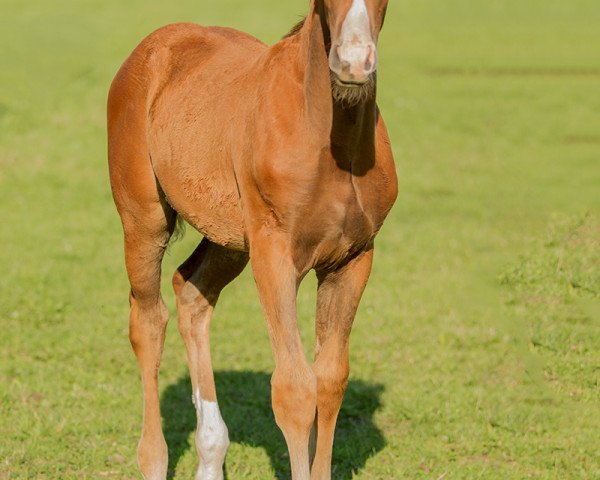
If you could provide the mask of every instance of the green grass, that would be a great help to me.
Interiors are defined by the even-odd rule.
[[[499,2],[392,0],[380,47],[380,103],[392,136],[400,182],[399,199],[378,239],[375,267],[352,333],[351,382],[340,420],[334,457],[334,478],[372,479],[600,479],[599,439],[600,317],[600,88],[600,5],[595,0],[507,0]],[[305,0],[140,1],[3,0],[0,22],[0,345],[0,478],[72,479],[138,478],[135,451],[141,424],[141,394],[137,366],[127,338],[128,306],[120,224],[110,196],[106,164],[104,113],[107,88],[120,63],[145,34],[162,24],[178,20],[233,25],[272,43],[306,12]],[[213,353],[220,404],[233,442],[225,464],[230,479],[288,478],[289,471],[284,443],[270,412],[268,379],[273,367],[268,338],[249,270],[223,293],[213,324]],[[161,376],[164,425],[170,448],[173,479],[193,478],[196,460],[192,442],[194,421],[183,345],[173,321],[169,327]],[[312,343],[315,280],[307,279],[299,295],[300,326],[308,349]],[[165,298],[171,309],[175,306],[167,278],[199,240],[189,229],[186,238],[173,246],[165,261]]]

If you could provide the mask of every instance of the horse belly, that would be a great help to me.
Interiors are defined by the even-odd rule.
[[[192,226],[210,240],[220,245],[237,250],[246,250],[246,244],[244,226],[240,201],[233,171],[219,166],[217,159],[213,157],[206,160],[205,164],[198,162],[191,162],[171,161],[166,164],[157,163],[154,168],[160,184],[170,205]]]
[[[230,156],[230,137],[228,133],[230,112],[226,112],[211,100],[218,93],[211,91],[215,86],[207,86],[207,96],[178,95],[176,91],[165,94],[160,107],[155,113],[149,135],[151,156],[157,178],[171,206],[191,225],[210,240],[220,245],[238,250],[246,250],[246,243],[240,198],[232,162]]]
[[[220,245],[238,250],[246,250],[244,226],[239,198],[234,182],[230,183],[217,175],[211,173],[201,177],[190,177],[183,179],[181,188],[183,195],[179,196],[178,201],[182,204],[176,209],[183,218],[191,225],[210,240]]]

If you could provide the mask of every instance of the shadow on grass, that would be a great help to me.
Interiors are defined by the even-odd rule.
[[[269,457],[278,479],[287,479],[291,477],[287,450],[283,436],[275,423],[270,402],[270,375],[262,372],[238,371],[214,372],[221,411],[229,430],[230,441],[238,443],[263,448]],[[349,479],[357,471],[363,468],[367,460],[385,447],[385,440],[381,432],[373,423],[373,415],[381,405],[380,397],[384,389],[383,385],[366,383],[360,380],[350,380],[337,424],[332,466],[332,478],[337,479]],[[196,425],[195,412],[191,400],[191,386],[189,376],[183,376],[178,382],[167,387],[161,398],[161,408],[164,424],[164,432],[169,448],[169,479],[173,478],[176,466],[185,452],[195,448],[188,439]]]

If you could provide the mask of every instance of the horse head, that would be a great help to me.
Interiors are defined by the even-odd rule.
[[[377,67],[377,40],[384,21],[388,0],[317,0],[317,7],[321,9],[326,39],[329,36],[329,65],[334,83],[344,87],[359,87],[372,80]]]

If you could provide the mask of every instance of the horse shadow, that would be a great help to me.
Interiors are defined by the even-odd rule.
[[[215,377],[221,412],[229,431],[230,440],[237,443],[262,448],[266,451],[278,480],[291,479],[287,448],[282,434],[276,425],[271,408],[270,387],[270,375],[262,372],[240,371],[217,371]],[[367,383],[360,380],[350,380],[337,423],[332,464],[332,478],[342,480],[353,478],[354,473],[362,469],[368,459],[384,448],[386,442],[382,433],[373,422],[373,415],[381,406],[381,396],[384,390],[383,385]],[[196,422],[195,412],[191,400],[191,385],[189,375],[181,377],[177,382],[167,387],[161,398],[161,411],[163,418],[165,435],[169,449],[169,469],[168,478],[172,479],[179,460],[188,450],[195,449],[189,434],[195,430]]]

